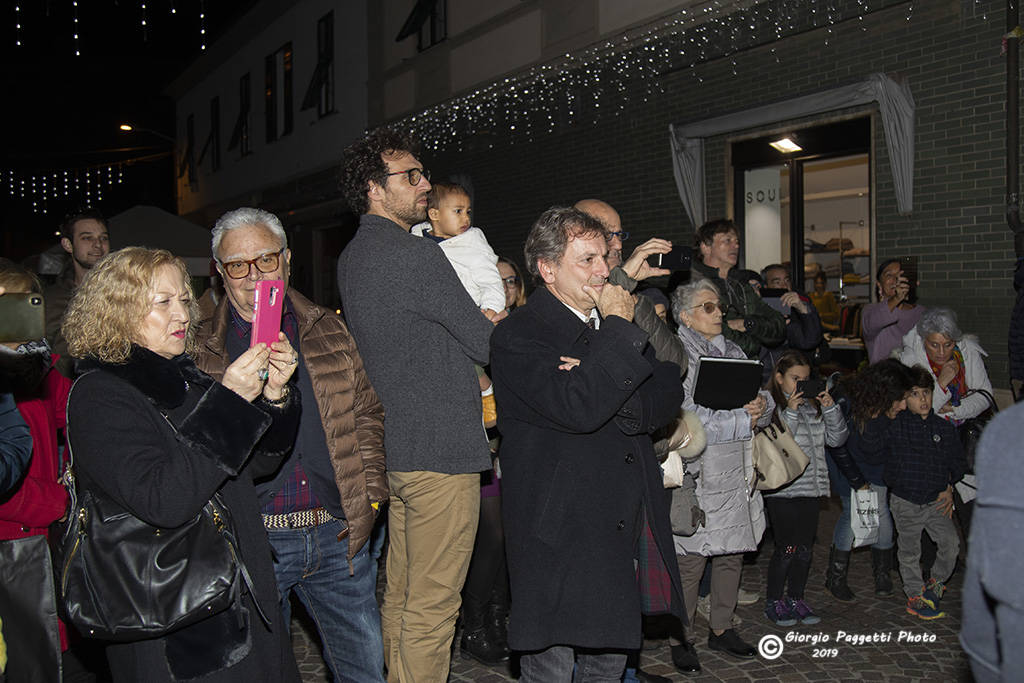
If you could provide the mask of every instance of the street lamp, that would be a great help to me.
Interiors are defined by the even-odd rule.
[[[143,132],[147,132],[173,144],[177,141],[172,137],[149,128],[139,127],[126,123],[122,123],[119,127],[120,131],[129,132],[136,131]]]

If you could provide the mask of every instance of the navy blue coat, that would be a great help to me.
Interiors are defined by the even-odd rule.
[[[669,502],[649,435],[678,414],[683,395],[677,364],[658,361],[642,330],[618,316],[608,316],[597,331],[589,329],[579,318],[543,287],[494,329],[491,362],[502,442],[501,451],[503,515],[512,598],[508,644],[516,650],[540,650],[555,644],[594,648],[640,648],[642,600],[636,578],[637,542],[646,519],[656,540],[658,554],[671,580],[671,609],[685,622],[682,595],[668,515]],[[561,355],[580,359],[580,365],[569,371],[558,370]]]

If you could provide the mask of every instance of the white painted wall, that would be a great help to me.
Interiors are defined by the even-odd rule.
[[[200,73],[194,83],[175,86],[183,89],[176,101],[176,131],[178,154],[185,148],[187,115],[195,114],[195,153],[197,158],[210,130],[210,99],[220,96],[220,129],[221,169],[213,173],[208,157],[198,169],[198,188],[190,188],[185,177],[177,180],[178,213],[185,214],[209,205],[266,188],[337,163],[342,149],[367,126],[367,27],[366,4],[354,1],[340,3],[330,0],[297,0],[278,17],[247,38],[229,34],[222,40],[234,40],[241,45],[218,62],[214,56],[218,51],[212,46]],[[292,112],[293,131],[273,142],[266,143],[264,91],[264,58],[291,40],[293,52]],[[299,111],[302,100],[316,65],[316,21],[334,9],[334,53],[335,113],[320,119],[315,108]],[[239,112],[239,79],[248,71],[251,91],[250,135],[252,154],[241,158],[239,149],[226,150]]]
[[[779,166],[745,171],[744,178],[745,235],[740,238],[744,241],[745,268],[759,272],[764,266],[782,261],[782,230],[780,214],[780,171],[785,167]]]

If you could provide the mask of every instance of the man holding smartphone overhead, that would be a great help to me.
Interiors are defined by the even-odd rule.
[[[375,592],[377,563],[373,543],[375,522],[387,497],[383,441],[383,410],[363,368],[362,359],[344,322],[334,312],[314,304],[288,285],[291,254],[283,227],[276,215],[255,208],[242,208],[224,214],[213,228],[212,251],[225,286],[225,295],[210,318],[202,321],[197,336],[197,366],[219,380],[230,363],[250,347],[254,328],[256,290],[261,281],[283,281],[285,294],[280,327],[294,352],[278,362],[298,364],[289,390],[301,393],[303,408],[293,451],[273,478],[256,484],[267,534],[275,557],[274,567],[286,625],[290,612],[289,595],[294,591],[316,622],[322,640],[324,658],[335,680],[383,681],[383,648]]]
[[[637,247],[629,258],[623,263],[622,254],[622,241],[630,236],[628,232],[623,231],[619,214],[610,204],[598,199],[585,199],[577,202],[574,207],[600,222],[604,228],[608,251],[605,259],[609,270],[608,281],[633,294],[634,308],[633,319],[635,324],[647,333],[659,359],[676,363],[681,367],[681,377],[686,372],[688,359],[680,341],[658,313],[653,299],[636,293],[639,281],[654,277],[671,274],[672,270],[652,265],[648,260],[652,256],[669,254],[674,246],[670,241],[653,237]]]

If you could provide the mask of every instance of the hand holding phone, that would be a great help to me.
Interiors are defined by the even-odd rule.
[[[826,391],[826,384],[824,380],[819,378],[798,381],[796,387],[797,392],[801,392],[804,398],[815,398],[820,394]]]
[[[684,271],[691,270],[692,266],[692,248],[685,246],[673,246],[669,252],[664,254],[658,253],[647,257],[648,264],[655,268],[667,269],[673,271]]]
[[[914,304],[917,300],[917,295],[916,290],[919,283],[918,256],[905,256],[900,258],[899,264],[902,276],[905,278],[909,286],[909,290],[904,300],[907,303]]]

